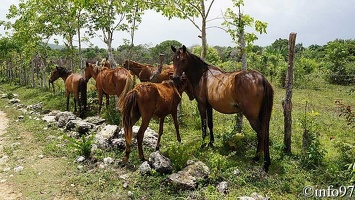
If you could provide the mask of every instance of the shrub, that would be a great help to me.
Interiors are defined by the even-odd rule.
[[[301,120],[302,127],[304,128],[303,139],[302,144],[303,142],[301,161],[302,166],[308,169],[315,169],[323,163],[324,157],[326,152],[322,147],[320,144],[319,138],[319,134],[317,131],[317,126],[315,122],[316,117],[320,114],[319,113],[314,111],[308,112],[306,111],[303,117]],[[307,110],[307,104],[305,109]]]
[[[69,142],[68,145],[69,147],[74,149],[75,151],[79,152],[79,155],[83,156],[86,158],[90,158],[91,154],[91,150],[94,137],[94,134],[90,136],[87,137],[83,135],[81,138],[81,140],[77,140],[64,134],[63,137],[65,139]]]
[[[119,125],[119,126],[121,125],[122,117],[120,112],[117,108],[116,110],[114,98],[111,98],[110,100],[110,104],[107,110],[103,113],[103,117],[106,121],[108,124]]]

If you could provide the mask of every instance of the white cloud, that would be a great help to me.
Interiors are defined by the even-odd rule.
[[[265,46],[270,44],[279,38],[288,38],[290,32],[297,32],[297,43],[302,43],[306,46],[313,44],[318,44],[322,45],[337,38],[348,39],[355,39],[355,27],[353,22],[355,10],[355,0],[255,0],[244,0],[245,6],[242,10],[256,19],[263,21],[268,22],[268,34],[259,36],[258,45]],[[198,38],[199,32],[190,22],[186,20],[174,19],[170,20],[153,11],[147,11],[143,17],[143,21],[140,25],[135,38],[135,44],[150,44],[153,46],[165,40],[176,40],[189,46],[196,44],[200,44],[201,40]],[[207,30],[207,40],[210,45],[235,46],[228,34],[217,28],[213,28]],[[211,10],[210,19],[220,16],[222,11],[227,7],[231,7],[232,4],[230,0],[217,0]],[[11,4],[16,4],[19,0],[9,0],[3,1],[0,10],[0,20],[6,20],[5,16]],[[123,38],[130,39],[127,33],[118,32],[114,34],[114,42],[113,46],[117,47],[123,43]],[[98,39],[93,39],[92,42],[101,47],[105,45]],[[221,21],[214,20],[212,25],[216,26],[220,25]],[[1,29],[0,33],[3,33]]]

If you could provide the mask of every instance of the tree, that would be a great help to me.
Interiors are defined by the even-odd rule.
[[[162,14],[170,19],[173,17],[177,17],[182,19],[186,19],[190,21],[201,33],[200,37],[201,39],[201,47],[202,45],[201,58],[204,60],[206,57],[208,45],[207,44],[207,23],[210,12],[211,9],[215,0],[210,0],[208,5],[208,0],[173,0],[175,1],[167,0],[163,0],[157,1],[155,0],[154,7],[158,12],[162,12]],[[201,23],[196,22],[196,17],[201,17]]]
[[[21,54],[19,58],[24,67],[20,70],[16,70],[19,65],[11,66],[15,69],[11,69],[11,72],[15,71],[20,71],[20,76],[24,78],[28,77],[27,73],[31,73],[32,87],[36,86],[35,85],[35,73],[37,73],[36,67],[31,61],[36,57],[45,57],[45,46],[49,40],[52,34],[51,28],[45,29],[45,25],[40,23],[38,19],[42,16],[37,12],[39,7],[34,0],[32,0],[25,2],[20,2],[18,6],[12,5],[10,7],[9,12],[6,17],[9,19],[14,19],[14,22],[2,22],[6,29],[11,29],[13,33],[12,39],[16,41],[22,45],[20,50]],[[11,73],[11,76],[17,74]],[[46,78],[43,75],[42,78]],[[44,53],[41,55],[39,54]]]
[[[259,20],[256,20],[249,15],[241,13],[241,7],[244,6],[244,0],[232,0],[234,7],[238,9],[238,15],[231,8],[227,8],[226,12],[224,13],[224,17],[225,21],[221,24],[226,26],[226,30],[230,35],[232,39],[236,43],[239,48],[239,51],[242,62],[242,69],[245,70],[247,69],[247,56],[246,52],[247,50],[247,46],[252,49],[253,45],[253,42],[258,39],[257,35],[254,33],[249,33],[245,32],[246,27],[251,27],[260,34],[266,33],[267,23]]]
[[[325,48],[326,54],[326,60],[331,64],[327,67],[330,72],[329,80],[331,83],[342,84],[350,84],[354,82],[355,70],[355,40],[349,39],[351,40],[345,40],[337,39],[333,41],[328,42]]]
[[[138,29],[137,28],[136,23],[141,21],[141,16],[145,8],[143,3],[141,1],[123,0],[125,1],[106,0],[102,0],[98,1],[90,1],[87,5],[87,9],[89,13],[91,23],[89,27],[91,34],[96,34],[96,31],[101,31],[103,35],[98,35],[103,42],[107,45],[108,55],[109,62],[113,65],[117,65],[113,57],[113,49],[112,47],[113,35],[115,31],[127,31],[131,33],[131,38],[132,42],[131,45],[133,45],[134,30]]]
[[[207,63],[213,65],[213,66],[217,66],[222,63],[220,56],[219,58],[218,51],[214,48],[212,47],[208,47],[206,59],[205,59]],[[197,46],[192,49],[192,53],[197,55],[201,53],[202,49],[202,47],[201,46]]]
[[[170,64],[173,53],[171,50],[171,46],[179,46],[183,45],[179,42],[175,40],[168,40],[161,42],[162,43],[156,45],[155,47],[151,48],[151,57],[156,60],[158,60],[160,54],[164,54],[166,59],[165,58],[165,63],[168,64]]]
[[[271,45],[271,48],[275,54],[276,53],[281,54],[285,61],[287,62],[288,56],[288,42],[290,42],[286,39],[284,39],[278,38],[280,39],[276,39]]]

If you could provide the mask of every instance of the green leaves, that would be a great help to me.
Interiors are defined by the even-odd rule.
[[[259,20],[255,20],[254,18],[249,15],[242,13],[240,10],[241,7],[245,5],[243,0],[232,0],[233,2],[233,7],[238,9],[238,10],[237,14],[232,8],[227,8],[224,14],[224,21],[221,25],[225,26],[227,31],[230,35],[233,41],[237,43],[239,45],[242,35],[244,35],[246,44],[249,46],[252,46],[253,42],[257,40],[258,39],[257,35],[253,32],[249,33],[246,33],[245,31],[247,27],[252,27],[257,33],[261,34],[265,34],[267,33],[266,28],[267,30],[267,22],[263,22]]]

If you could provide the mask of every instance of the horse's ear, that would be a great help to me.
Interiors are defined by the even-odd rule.
[[[59,66],[56,66],[56,70],[59,70],[58,67]]]
[[[172,45],[171,44],[171,48],[174,53],[176,52],[176,48]]]
[[[186,53],[186,49],[187,50],[185,45],[182,46],[183,52],[184,53]]]

